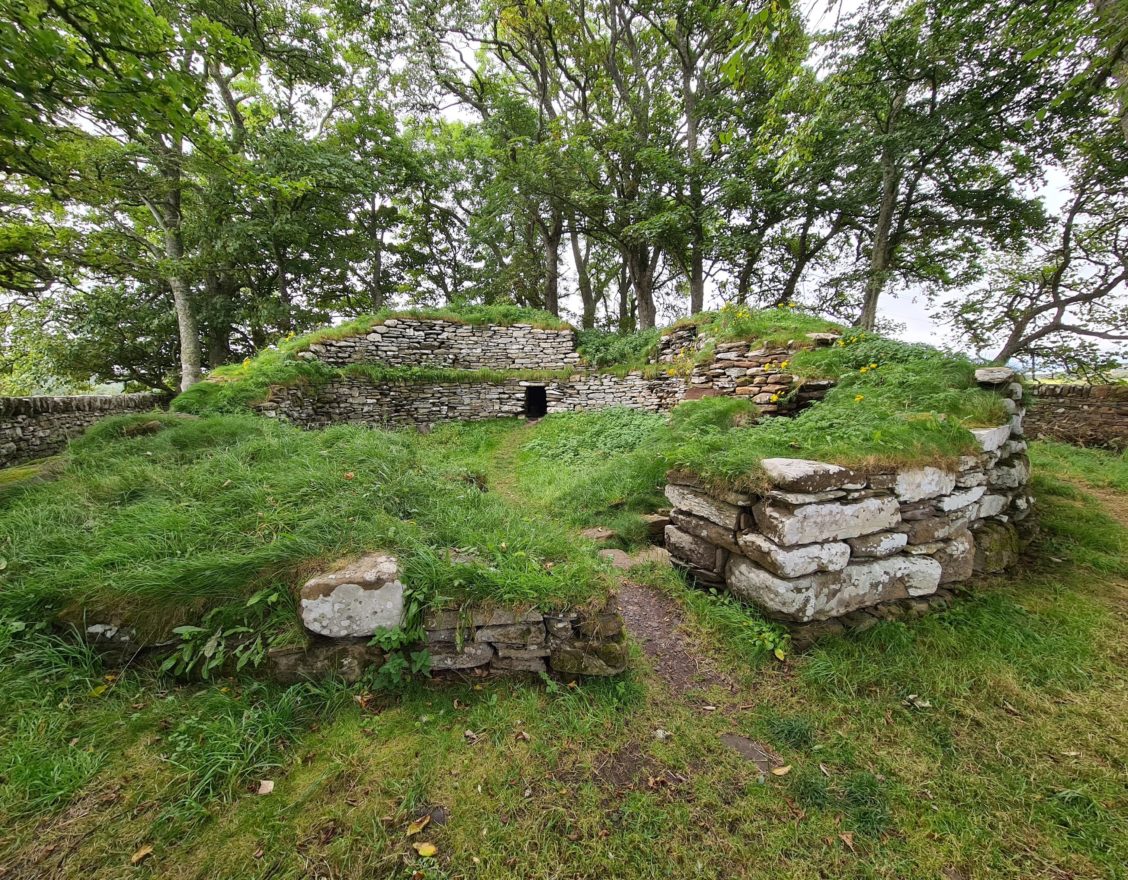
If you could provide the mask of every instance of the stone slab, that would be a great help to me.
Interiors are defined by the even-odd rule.
[[[766,502],[755,505],[753,511],[756,522],[762,532],[775,543],[784,546],[837,541],[890,529],[900,522],[900,510],[896,498],[886,496],[869,498],[854,502],[827,502],[800,506],[793,509],[782,505]]]

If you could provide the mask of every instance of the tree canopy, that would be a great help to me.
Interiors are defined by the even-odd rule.
[[[905,0],[831,4],[821,19],[781,0],[333,0],[0,0],[0,176],[0,392],[20,393],[109,382],[174,391],[297,332],[390,306],[515,303],[571,318],[586,328],[629,331],[725,302],[803,307],[868,329],[880,324],[888,296],[906,292],[928,299],[957,342],[999,362],[1023,358],[1070,368],[1111,363],[1128,335],[1124,84],[1128,52],[1128,23],[1120,5],[1099,0]]]

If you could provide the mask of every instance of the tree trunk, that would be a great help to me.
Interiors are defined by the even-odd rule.
[[[170,266],[167,280],[172,291],[179,335],[181,370],[180,390],[187,390],[201,379],[201,349],[198,326],[191,302],[190,286],[183,272],[182,263],[184,252],[181,224],[181,179],[179,161],[181,157],[179,144],[162,172],[169,190],[164,202],[164,215],[161,220],[165,254]]]
[[[545,280],[543,298],[545,310],[555,316],[559,316],[559,252],[563,234],[563,218],[559,211],[553,211],[550,223],[542,225],[545,249]]]
[[[653,299],[653,283],[657,252],[652,252],[648,246],[643,245],[627,248],[627,266],[634,292],[637,309],[639,330],[654,329],[656,321],[656,311]]]
[[[881,154],[881,198],[875,230],[869,271],[865,286],[862,312],[857,324],[862,330],[873,331],[876,324],[878,300],[888,280],[892,253],[890,238],[900,185],[901,177],[891,139],[896,123],[896,119],[906,99],[906,93],[902,90],[894,98],[887,123]]]
[[[588,255],[581,249],[579,232],[573,227],[570,231],[571,247],[577,274],[579,290],[582,302],[582,328],[587,329],[594,328],[595,324],[597,301],[593,291],[588,263]]]
[[[619,310],[618,328],[621,333],[633,332],[636,328],[636,322],[630,294],[629,272],[625,259],[620,267],[618,280]]]
[[[689,201],[692,217],[690,235],[689,272],[690,314],[700,313],[704,307],[704,229],[702,220],[703,206],[702,184],[698,167],[698,123],[695,91],[687,37],[685,36],[682,77],[685,108],[686,132],[686,158],[689,175]]]

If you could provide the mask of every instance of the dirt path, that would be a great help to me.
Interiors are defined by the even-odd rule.
[[[655,589],[624,579],[617,593],[619,608],[629,633],[638,643],[651,662],[657,674],[669,687],[674,694],[682,696],[692,691],[719,684],[735,692],[736,686],[718,668],[716,664],[687,631],[685,613],[678,603]]]

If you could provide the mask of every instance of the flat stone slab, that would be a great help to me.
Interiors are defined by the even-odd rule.
[[[356,561],[310,579],[302,588],[300,596],[300,611],[303,623],[307,629],[320,635],[336,638],[368,637],[383,629],[391,629],[402,625],[404,617],[404,586],[401,580],[398,562],[393,555],[369,554]]]
[[[786,492],[816,493],[848,487],[859,488],[865,483],[858,479],[854,472],[844,467],[817,461],[783,458],[765,458],[760,463],[766,477],[777,488]]]
[[[804,505],[793,509],[785,506],[765,502],[754,506],[753,513],[757,524],[763,533],[777,544],[786,546],[837,541],[890,529],[901,521],[898,501],[892,497],[872,497],[855,502],[833,502]]]
[[[926,467],[903,470],[898,473],[894,486],[894,491],[903,502],[912,502],[948,494],[955,488],[956,475],[935,467],[927,466]]]
[[[792,579],[779,578],[745,557],[733,556],[726,566],[728,588],[740,598],[758,605],[770,614],[801,622],[837,617],[855,610],[890,600],[929,595],[937,590],[942,573],[942,564],[929,556],[900,556],[884,559],[856,561],[840,571],[819,573]]]
[[[781,577],[796,577],[820,571],[833,571],[843,569],[850,560],[850,546],[843,542],[820,543],[788,548],[776,544],[762,534],[756,533],[747,533],[739,536],[738,543],[742,552],[751,559]]]
[[[985,385],[1000,385],[1010,383],[1016,375],[1014,370],[1010,368],[1001,366],[980,368],[975,371],[975,379],[977,383]]]
[[[1005,442],[1010,438],[1011,432],[1010,423],[994,427],[970,429],[972,434],[984,452],[994,452],[1000,449]]]
[[[886,558],[900,552],[908,544],[908,535],[903,532],[884,532],[871,535],[856,537],[848,539],[847,543],[851,550],[853,556],[860,558]]]
[[[706,492],[685,485],[668,484],[665,488],[665,495],[675,509],[682,510],[703,518],[731,530],[736,530],[741,511],[738,506],[717,500]]]

